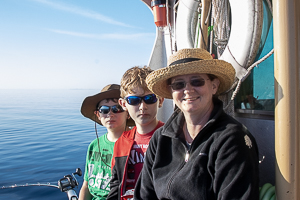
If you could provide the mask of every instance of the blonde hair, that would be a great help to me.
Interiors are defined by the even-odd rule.
[[[146,66],[142,67],[135,66],[127,70],[124,74],[121,80],[120,96],[123,98],[128,94],[130,93],[134,93],[133,89],[135,89],[139,87],[143,89],[144,91],[145,92],[150,91],[147,86],[146,81],[145,81],[148,74],[150,74],[153,70],[149,67]]]

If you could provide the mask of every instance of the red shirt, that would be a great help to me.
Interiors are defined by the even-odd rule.
[[[156,130],[160,127],[164,125],[164,123],[163,123],[159,121],[159,122],[155,128],[155,129],[148,133],[144,134],[140,134],[136,132],[134,140],[134,143],[131,149],[130,154],[128,159],[127,176],[125,194],[121,197],[129,198],[133,198],[133,190],[135,186],[137,180],[142,169],[147,148],[148,148],[149,142],[152,136]]]

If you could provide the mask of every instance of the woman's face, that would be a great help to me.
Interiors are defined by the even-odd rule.
[[[181,75],[171,78],[171,85],[174,84],[184,87],[182,89],[178,89],[170,87],[171,89],[173,99],[175,103],[183,112],[192,113],[202,113],[212,105],[212,99],[213,95],[217,92],[219,84],[219,79],[210,80],[207,74],[189,74],[187,75]],[[196,85],[198,86],[191,86]]]

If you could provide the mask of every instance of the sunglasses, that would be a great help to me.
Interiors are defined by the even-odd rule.
[[[187,83],[184,81],[177,81],[169,85],[173,90],[180,90],[184,88],[185,88]],[[190,80],[190,85],[194,87],[200,87],[205,85],[205,81],[206,80],[202,79],[198,78],[200,79],[194,79]],[[207,80],[209,80],[208,78]]]
[[[130,106],[131,105],[138,105],[140,104],[142,100],[147,104],[153,104],[157,102],[157,96],[154,94],[149,94],[141,97],[137,96],[128,96],[124,98]]]
[[[120,105],[108,106],[104,106],[106,105],[102,106],[99,108],[99,112],[103,114],[107,114],[111,111],[110,110],[114,113],[119,113],[124,112],[124,111]]]

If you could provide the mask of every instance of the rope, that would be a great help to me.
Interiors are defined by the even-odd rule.
[[[226,47],[228,39],[229,39],[230,32],[229,17],[230,8],[228,0],[212,0],[212,4],[214,9],[212,14],[214,21],[214,27],[213,27],[215,35],[215,39],[214,42],[217,47],[218,53],[218,57],[222,54]]]
[[[100,149],[99,139],[97,130],[96,117],[97,117],[95,113],[94,117],[95,116],[94,120],[95,122],[95,127],[94,125],[95,131],[95,132],[97,139],[98,148],[99,156],[101,160],[107,167],[111,168],[110,164],[108,164],[103,160],[102,155]]]
[[[207,17],[205,21],[205,24],[207,24],[209,20],[210,12],[211,14],[212,5],[211,3],[209,8]]]
[[[214,30],[212,28],[210,35],[210,46],[209,53],[212,54],[213,39]],[[214,24],[214,23],[212,19],[214,18],[211,16],[211,25],[213,28]]]
[[[271,4],[270,0],[266,0],[269,8],[272,15],[273,16],[272,4]]]
[[[169,12],[169,1],[167,0],[166,3],[166,13],[167,17],[166,15],[167,21],[167,26],[169,31],[170,41],[170,45],[171,53],[172,55],[174,51],[173,51],[172,36],[172,28],[170,23]]]
[[[234,99],[236,96],[240,88],[242,82],[248,77],[251,72],[252,69],[265,60],[269,57],[274,53],[274,49],[271,50],[271,51],[259,60],[254,63],[247,69],[247,73],[243,76],[243,78],[238,81],[238,84],[235,90],[232,95],[231,100],[235,100]]]
[[[249,75],[250,74],[252,69],[265,60],[269,57],[274,53],[274,49],[271,50],[271,51],[262,58],[254,63],[247,69],[247,73],[243,76],[243,78],[239,80],[236,88],[232,95],[231,100],[232,102],[236,96],[239,90],[240,90],[241,84]],[[271,13],[273,15],[272,9],[272,5],[270,1],[271,0],[266,0],[267,3]]]
[[[175,3],[173,7],[175,13],[177,13],[177,9],[180,1],[179,1]]]

